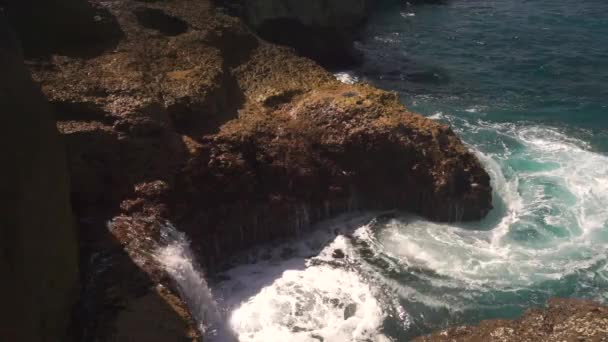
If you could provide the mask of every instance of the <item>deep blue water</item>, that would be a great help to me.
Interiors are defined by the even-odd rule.
[[[373,219],[374,213],[329,221],[311,236],[279,246],[260,248],[233,269],[213,289],[239,341],[401,341],[451,325],[475,323],[488,318],[514,318],[530,307],[542,306],[553,296],[588,298],[608,303],[608,0],[455,0],[432,4],[410,4],[387,1],[372,17],[359,47],[366,61],[360,68],[345,71],[349,77],[397,92],[408,109],[451,125],[485,166],[492,178],[495,209],[483,221],[465,224],[437,224],[404,213],[391,218]],[[333,258],[336,247],[344,251],[345,258]]]
[[[510,122],[525,121],[562,128],[592,144],[592,148],[600,152],[608,152],[608,2],[601,0],[568,1],[564,0],[453,0],[437,4],[409,5],[405,2],[401,4],[386,5],[375,15],[360,47],[365,52],[366,64],[358,72],[368,80],[384,88],[398,91],[403,94],[404,101],[411,109],[428,115],[440,111],[472,119],[478,118],[498,122]],[[479,109],[474,115],[466,112],[472,105]]]

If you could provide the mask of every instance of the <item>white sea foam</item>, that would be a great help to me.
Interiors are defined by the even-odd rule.
[[[478,113],[482,112],[488,108],[485,106],[476,105],[465,109],[466,112],[471,113]]]
[[[353,73],[347,72],[338,72],[334,74],[335,78],[339,81],[346,84],[355,84],[359,82],[359,78],[355,75]]]
[[[470,145],[491,176],[495,209],[480,223],[454,224],[433,223],[410,214],[376,221],[373,214],[348,216],[327,222],[316,231],[298,240],[256,249],[238,259],[235,267],[221,274],[222,281],[209,288],[192,257],[185,236],[170,228],[165,232],[166,246],[158,250],[158,258],[175,280],[200,322],[208,341],[278,342],[289,341],[390,341],[383,329],[385,319],[396,319],[405,332],[415,323],[413,314],[426,320],[423,313],[410,313],[406,303],[427,308],[430,314],[441,312],[461,313],[487,305],[476,302],[479,298],[496,292],[511,293],[551,281],[556,281],[575,273],[598,286],[608,286],[608,157],[593,152],[581,141],[572,138],[553,128],[516,124],[457,122],[471,135],[491,132],[499,137],[493,152],[483,152],[474,145]],[[437,119],[453,122],[454,116],[437,113]],[[343,251],[344,258],[334,258],[334,251]],[[390,274],[409,275],[407,281]],[[608,300],[602,293],[595,299]]]
[[[218,284],[215,289],[220,298],[220,304],[230,312],[228,318],[230,326],[241,341],[331,341],[390,341],[381,330],[389,306],[396,305],[381,293],[379,286],[363,273],[359,266],[361,258],[346,235],[351,235],[353,228],[362,227],[369,217],[355,219],[356,223],[342,220],[334,220],[330,230],[321,229],[297,242],[258,250],[267,259],[250,264],[242,264],[222,274],[229,279]],[[335,258],[331,255],[338,249],[344,252],[344,258]]]
[[[156,258],[177,284],[181,298],[185,301],[193,315],[199,324],[200,331],[205,335],[205,339],[212,341],[233,342],[237,340],[231,331],[224,325],[224,319],[220,313],[215,300],[202,271],[198,265],[190,249],[190,243],[185,234],[176,230],[172,225],[168,224],[163,227],[161,232],[165,245],[159,247],[155,254]]]
[[[440,112],[435,112],[435,113],[427,117],[434,120],[440,120],[444,118],[443,113],[439,111]]]
[[[519,150],[502,155],[488,155],[478,152],[479,157],[492,177],[492,184],[497,196],[502,217],[490,230],[486,230],[491,223],[492,217],[477,225],[454,225],[433,223],[414,217],[406,217],[389,222],[378,237],[384,252],[406,264],[427,268],[441,275],[463,282],[472,287],[481,286],[495,289],[530,286],[547,280],[555,280],[589,267],[606,256],[606,233],[608,214],[608,157],[588,151],[583,143],[551,128],[529,126],[486,124],[480,129],[492,129],[520,143]],[[520,159],[531,164],[523,166],[509,164]],[[503,170],[511,172],[507,177]]]

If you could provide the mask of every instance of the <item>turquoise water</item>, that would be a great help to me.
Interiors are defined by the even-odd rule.
[[[365,63],[357,70],[347,70],[342,78],[358,79],[400,93],[403,102],[412,110],[450,125],[479,157],[492,177],[495,208],[484,221],[465,224],[435,224],[409,214],[381,215],[366,213],[327,222],[310,236],[280,245],[261,248],[242,258],[212,286],[230,328],[240,341],[402,341],[452,325],[478,322],[483,319],[517,317],[527,308],[544,305],[548,298],[556,296],[588,298],[608,303],[608,0],[455,0],[434,4],[411,5],[389,1],[373,16],[358,48],[363,52]],[[342,251],[345,258],[334,258],[336,248]]]
[[[365,56],[365,64],[353,74],[382,88],[400,92],[404,103],[412,110],[452,125],[465,142],[479,155],[494,180],[496,210],[481,223],[457,227],[420,222],[406,225],[403,220],[393,220],[377,234],[383,251],[401,270],[394,276],[413,291],[402,299],[417,326],[404,332],[394,328],[395,337],[406,339],[412,330],[427,331],[445,324],[468,323],[492,317],[514,317],[527,307],[541,305],[551,296],[585,297],[605,302],[608,298],[608,83],[608,2],[600,0],[565,1],[561,0],[513,0],[455,1],[438,4],[410,5],[386,5],[372,20],[360,47]],[[410,265],[424,265],[423,273],[407,270]]]

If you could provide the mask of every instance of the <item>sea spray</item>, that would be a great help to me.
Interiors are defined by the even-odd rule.
[[[224,273],[226,280],[215,289],[229,300],[218,304],[229,312],[229,322],[241,341],[318,341],[317,337],[335,342],[392,339],[402,341],[454,324],[475,323],[481,319],[499,317],[515,317],[528,307],[543,305],[548,298],[556,296],[577,296],[605,301],[607,233],[608,212],[602,209],[608,205],[608,157],[590,151],[582,142],[565,135],[555,128],[520,124],[501,124],[478,121],[455,126],[457,130],[473,130],[480,136],[492,134],[497,136],[496,150],[489,150],[473,140],[470,145],[490,174],[495,192],[494,209],[487,218],[479,222],[450,224],[434,223],[411,214],[371,215],[349,223],[346,218],[325,222],[327,226],[288,244],[258,249],[259,255]],[[346,306],[355,303],[354,317],[332,306],[332,301]],[[331,254],[338,248],[345,257],[336,260]]]
[[[222,316],[218,309],[217,304],[208,285],[202,270],[196,261],[190,247],[190,242],[185,233],[177,231],[175,227],[170,224],[165,224],[161,229],[161,242],[163,246],[159,247],[155,253],[156,258],[176,283],[181,297],[185,302],[199,325],[199,329],[208,341],[232,342],[237,340],[223,322]]]
[[[241,264],[222,273],[223,281],[212,288],[223,299],[218,304],[229,313],[227,320],[241,342],[274,342],[293,341],[308,342],[329,341],[340,342],[363,341],[385,342],[389,340],[383,332],[383,323],[388,314],[407,320],[407,315],[400,307],[397,298],[383,287],[372,271],[365,268],[361,263],[360,249],[353,245],[359,240],[357,230],[365,230],[372,215],[345,215],[317,226],[316,230],[293,241],[259,247],[240,257]]]

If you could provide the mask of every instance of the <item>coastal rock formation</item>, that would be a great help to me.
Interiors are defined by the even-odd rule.
[[[608,307],[589,301],[570,299],[550,299],[547,309],[533,309],[528,311],[520,318],[516,320],[490,320],[481,322],[479,326],[470,327],[466,326],[447,329],[429,336],[417,338],[414,342],[524,342],[547,341],[563,341],[572,342],[576,341],[599,342],[608,341]]]
[[[292,49],[275,46],[259,39],[240,20],[217,12],[209,0],[48,1],[4,1],[32,60],[27,62],[56,114],[57,126],[67,147],[72,199],[80,230],[83,296],[76,315],[82,341],[199,341],[198,325],[153,253],[162,241],[161,227],[169,221],[186,230],[206,267],[218,266],[230,253],[271,239],[298,235],[320,220],[355,209],[404,209],[441,221],[472,220],[484,217],[491,208],[491,192],[488,175],[450,128],[405,110],[395,94],[363,85],[344,85],[310,60],[296,56]],[[2,164],[7,172],[2,184],[2,205],[8,214],[0,230],[1,272],[12,275],[2,282],[1,292],[8,295],[1,312],[0,339],[10,341],[69,340],[66,333],[78,277],[76,245],[70,214],[64,158],[45,100],[31,82],[12,39],[0,26],[0,108],[13,115],[5,115]],[[478,327],[455,328],[424,338],[420,341],[496,341],[579,340],[602,341],[608,328],[605,308],[586,302],[555,300],[546,311],[533,310],[518,321],[486,321]],[[342,56],[353,29],[364,17],[365,1],[282,1],[292,7],[264,8],[275,1],[252,1],[248,18],[258,32],[281,30],[302,34],[303,46],[319,47],[328,55],[312,56],[324,62]],[[63,21],[61,26],[19,17],[52,10],[44,19]],[[313,39],[337,27],[339,34],[320,43]],[[357,310],[349,305],[343,314],[346,320]],[[84,21],[71,27],[69,17]],[[39,43],[48,34],[47,44]]]
[[[323,64],[331,66],[349,64],[355,61],[355,55],[352,43],[369,14],[373,0],[311,0],[307,1],[291,0],[248,0],[241,2],[241,12],[246,21],[259,33],[261,37],[275,43],[295,47],[298,52]]]
[[[0,101],[2,133],[0,137],[0,163],[2,170],[0,181],[0,204],[2,211],[0,222],[0,272],[2,276],[0,291],[2,298],[0,310],[0,341],[68,341],[72,310],[77,300],[79,287],[78,250],[77,236],[69,201],[69,180],[64,149],[55,126],[50,107],[39,89],[32,80],[24,64],[18,41],[9,29],[4,16],[0,13]]]
[[[98,341],[127,342],[131,341],[170,342],[190,342],[201,341],[199,326],[188,308],[178,294],[178,290],[155,256],[160,241],[161,227],[163,222],[160,218],[147,213],[149,215],[117,216],[107,224],[98,227],[82,224],[82,229],[97,229],[94,233],[88,232],[86,251],[90,258],[86,266],[87,271],[80,311],[79,323],[81,330],[81,341]]]
[[[182,196],[190,191],[192,197],[186,202],[192,207],[180,226],[196,241],[214,242],[204,249],[208,257],[221,258],[224,252],[279,237],[296,236],[316,222],[351,210],[396,208],[410,210],[439,221],[473,220],[483,217],[491,207],[489,179],[474,156],[470,154],[449,128],[406,111],[400,104],[395,94],[383,92],[364,85],[354,86],[332,83],[290,98],[289,102],[278,105],[265,105],[242,109],[239,120],[228,122],[217,135],[201,139],[198,154],[189,160],[184,176],[179,178],[176,187]]]
[[[135,184],[161,180],[168,188],[161,216],[171,220],[189,233],[209,266],[233,251],[275,238],[297,235],[315,222],[350,210],[396,208],[410,210],[435,220],[450,221],[480,219],[492,208],[489,178],[477,160],[448,127],[407,111],[399,102],[396,95],[367,86],[342,84],[310,60],[294,55],[290,49],[278,47],[261,41],[236,18],[218,13],[207,1],[177,0],[169,2],[144,3],[137,1],[114,3],[108,9],[116,18],[125,37],[116,47],[92,58],[54,57],[47,62],[33,65],[34,74],[57,111],[59,128],[67,141],[76,209],[81,216],[92,215],[102,207],[128,215],[158,208],[134,194]]]
[[[80,107],[62,108],[49,103],[28,72],[20,46],[22,41],[27,56],[43,67],[52,65],[45,59],[51,54],[68,55],[75,59],[86,59],[112,48],[121,31],[108,11],[85,1],[9,1],[0,2],[0,103],[3,127],[0,159],[3,171],[0,187],[3,214],[0,223],[0,270],[3,275],[0,290],[3,296],[0,312],[0,341],[199,341],[198,326],[159,265],[143,266],[154,261],[150,251],[133,250],[126,244],[149,240],[159,222],[151,225],[149,220],[113,221],[108,231],[106,224],[108,207],[95,207],[96,203],[80,201],[79,193],[94,194],[105,191],[109,194],[118,194],[120,186],[109,182],[114,165],[99,164],[102,159],[85,148],[77,148],[82,139],[111,154],[121,139],[111,130],[108,134],[86,135],[96,131],[93,119],[97,113],[93,107]],[[81,114],[81,121],[93,123],[89,128],[68,135],[70,124],[66,122],[60,138],[55,120],[74,114],[73,110]],[[77,223],[70,208],[70,181],[72,185],[72,200],[78,208],[94,207],[89,211],[77,210]],[[143,140],[139,147],[129,146],[135,157],[148,148]],[[87,166],[95,169],[81,168],[75,157],[89,158]],[[102,177],[85,180],[89,173],[101,172]],[[139,232],[136,237],[123,235],[126,230]],[[68,148],[69,170],[66,161],[66,144]],[[110,156],[119,163],[123,162],[119,156]],[[9,23],[17,29],[14,34]]]
[[[290,48],[276,46],[259,39],[240,19],[220,13],[209,0],[135,1],[90,1],[96,11],[95,22],[107,24],[101,32],[115,32],[83,45],[75,40],[50,54],[42,53],[27,63],[56,113],[57,126],[67,146],[73,206],[79,220],[83,267],[83,297],[79,315],[83,338],[101,341],[128,341],[130,331],[146,325],[154,328],[150,333],[164,341],[198,340],[195,322],[183,303],[175,295],[175,288],[152,254],[161,239],[160,227],[168,221],[187,232],[206,267],[217,267],[231,253],[271,239],[298,235],[316,222],[355,209],[406,209],[436,220],[448,221],[480,219],[491,209],[491,190],[487,174],[450,128],[405,110],[394,93],[378,90],[366,85],[344,85],[309,59],[297,56]]]

